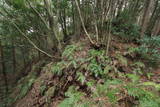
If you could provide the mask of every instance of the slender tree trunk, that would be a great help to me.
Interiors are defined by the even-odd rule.
[[[58,22],[55,22],[54,18],[51,3],[52,5],[52,1],[50,0],[44,0],[45,7],[47,12],[48,17],[48,21],[50,30],[48,33],[47,39],[49,47],[55,50],[56,52],[58,48],[57,49],[58,44],[58,40],[57,35],[55,30],[58,30],[56,29],[55,29],[57,25],[55,24]]]
[[[4,80],[5,85],[4,83],[5,87],[5,98],[9,97],[8,96],[8,82],[6,70],[4,57],[4,53],[3,46],[1,42],[1,39],[0,42],[0,49],[1,63],[2,72]],[[5,107],[7,106],[7,104],[6,106],[7,102],[5,99]]]
[[[81,24],[78,12],[78,9],[75,7],[74,8],[74,17],[73,15],[74,23],[74,28],[75,26],[74,31],[75,29],[74,33],[76,34],[73,34],[77,37],[79,37],[81,32]],[[72,1],[74,7],[76,4],[75,3],[75,1]],[[78,4],[81,4],[79,2],[78,0]]]
[[[142,21],[141,30],[141,36],[142,38],[146,29],[147,23],[147,19],[149,15],[149,12],[148,14],[150,5],[151,0],[146,0],[145,4],[143,17]]]
[[[152,35],[152,31],[156,23],[156,21],[160,16],[160,7],[158,2],[160,1],[158,0],[156,0],[154,9],[150,18],[149,23],[147,26],[147,31],[146,29],[147,35]]]
[[[13,67],[13,71],[15,74],[16,70],[16,56],[15,43],[13,38],[12,41],[12,54],[13,60],[12,58]]]
[[[155,26],[152,32],[153,35],[158,35],[160,28],[160,20],[159,18],[156,22]]]
[[[25,68],[27,62],[25,57],[25,53],[22,47],[21,50],[21,51],[23,59],[23,64]]]

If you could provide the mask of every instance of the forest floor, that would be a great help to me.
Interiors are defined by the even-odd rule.
[[[128,50],[132,47],[137,47],[137,43],[127,43],[116,38],[112,39],[108,57],[111,59],[108,63],[109,66],[102,67],[102,69],[106,70],[107,74],[100,74],[97,72],[101,71],[101,68],[96,71],[92,74],[88,71],[90,64],[87,62],[77,62],[72,61],[74,65],[70,65],[66,67],[63,66],[62,61],[53,61],[44,66],[44,62],[47,60],[40,61],[34,65],[29,73],[19,81],[10,96],[11,99],[10,106],[21,107],[81,107],[130,107],[141,104],[141,98],[145,93],[138,95],[139,92],[136,90],[140,89],[142,84],[148,86],[148,83],[151,87],[142,87],[142,90],[146,89],[154,91],[158,95],[160,95],[159,90],[157,93],[153,88],[153,86],[160,88],[159,83],[160,85],[160,67],[153,68],[149,65],[147,61],[141,59],[135,54],[130,54]],[[103,50],[103,47],[98,49],[94,49],[89,43],[86,39],[79,40],[81,41],[75,43],[71,43],[72,46],[82,45],[82,49],[78,50],[73,53],[73,59],[87,59],[91,50],[95,50],[98,54],[95,58],[97,61],[103,63],[99,51]],[[60,64],[60,68],[56,68],[57,71],[54,72],[53,66],[58,63]],[[67,62],[69,60],[64,56],[63,61]],[[85,105],[82,106],[82,102],[86,102]],[[106,88],[108,82],[110,86]],[[69,52],[74,50],[73,49],[69,49]],[[130,91],[135,88],[136,91]],[[59,70],[59,69],[63,71],[62,74]],[[135,76],[134,70],[137,72]],[[115,90],[115,93],[111,91],[111,90]],[[61,74],[60,75],[56,74],[57,72]],[[132,89],[128,89],[129,86]],[[81,95],[82,92],[85,95]],[[90,106],[84,106],[88,104]],[[93,83],[90,81],[94,81]],[[70,87],[74,87],[73,89]]]

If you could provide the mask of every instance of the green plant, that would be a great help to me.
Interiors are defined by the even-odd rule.
[[[68,45],[65,49],[63,53],[62,52],[62,57],[65,58],[69,59],[67,60],[72,60],[74,56],[73,56],[75,51],[80,50],[82,48],[80,46],[72,45]]]
[[[83,85],[85,82],[86,78],[81,72],[77,72],[76,76],[77,74],[77,80],[81,82]]]
[[[145,64],[142,62],[139,61],[134,63],[130,66],[132,66],[138,68],[145,68]]]
[[[100,65],[100,64],[97,63],[95,59],[92,59],[89,65],[88,66],[88,70],[92,72],[93,73],[95,77],[97,77],[101,75],[103,75],[103,71]]]
[[[126,74],[128,78],[130,78],[132,82],[138,82],[140,78],[138,75],[134,74]]]
[[[31,88],[36,79],[36,73],[35,72],[31,72],[28,76],[21,80],[20,82],[24,82],[22,83],[18,86],[20,90],[20,94],[15,98],[15,102],[17,99],[23,98],[28,92]]]
[[[158,49],[160,46],[160,36],[154,36],[152,37],[146,37],[142,38],[139,42],[142,44],[139,48],[138,52],[145,58],[149,59],[149,60],[154,62],[159,61],[160,57],[160,53]]]
[[[126,9],[124,11],[120,13],[118,17],[114,18],[112,22],[112,33],[121,37],[124,39],[129,41],[135,39],[133,40],[138,39],[139,36],[140,38],[140,26],[137,26],[139,25],[133,23],[134,21],[134,17],[130,15],[133,15],[128,11],[130,10]]]
[[[82,105],[80,104],[81,100],[81,99],[84,95],[84,93],[78,92],[77,89],[76,91],[74,86],[71,86],[65,94],[65,95],[67,98],[62,101],[59,105],[59,107],[81,107],[78,105]]]
[[[110,58],[109,57],[105,55],[105,51],[103,50],[98,51],[98,50],[91,49],[90,51],[89,49],[89,61],[88,61],[89,63],[87,69],[89,72],[90,70],[92,74],[96,77],[101,76],[101,77],[106,75],[111,68],[109,66],[110,62]]]
[[[45,86],[47,85],[41,85],[40,87],[40,91],[41,95],[44,95],[44,93],[47,87]]]
[[[155,93],[155,90],[151,90],[147,89],[151,86],[154,86],[156,90],[159,89],[159,85],[151,82],[150,82],[139,83],[138,79],[139,80],[136,75],[133,75],[129,77],[134,81],[131,83],[132,82],[125,84],[124,88],[127,90],[127,94],[135,99],[137,99],[139,103],[138,106],[141,107],[158,107],[159,103],[160,105],[160,100],[159,96]]]
[[[128,64],[128,62],[126,58],[121,55],[122,54],[117,53],[116,56],[116,57],[120,63],[121,64],[124,66],[127,66]]]
[[[66,69],[67,63],[65,61],[61,61],[57,63],[52,66],[51,70],[54,74],[61,75],[62,75],[62,72],[65,67]]]
[[[117,85],[122,85],[123,83],[124,82],[118,79],[113,79],[115,80],[108,80],[104,82],[106,83],[102,84],[97,84],[96,87],[95,91],[93,93],[94,98],[99,97],[103,97],[101,98],[106,97],[110,100],[110,102],[114,104],[115,103],[117,103],[117,99],[118,99],[116,95],[117,95],[118,92],[119,94],[120,89],[115,87],[119,86]]]

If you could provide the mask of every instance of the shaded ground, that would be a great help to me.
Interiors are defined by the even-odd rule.
[[[94,99],[90,99],[91,91],[95,89],[94,88],[89,89],[86,85],[81,84],[76,78],[76,72],[78,71],[84,73],[88,81],[89,80],[96,80],[97,84],[102,84],[104,83],[103,79],[99,78],[100,77],[96,78],[94,76],[87,74],[87,72],[83,69],[81,69],[68,68],[63,71],[65,73],[61,76],[58,76],[54,74],[53,75],[52,68],[53,64],[57,63],[56,62],[52,62],[50,63],[44,67],[41,65],[41,69],[33,69],[33,66],[31,71],[25,78],[17,84],[25,84],[25,83],[29,84],[26,90],[28,91],[22,96],[16,98],[18,99],[14,102],[15,107],[55,107],[66,98],[65,94],[69,88],[70,86],[74,86],[78,87],[78,90],[85,93],[86,95],[87,96],[82,99],[85,100],[93,100],[94,102],[103,101],[105,102],[103,107],[111,107],[112,105],[107,98],[99,97]],[[137,45],[138,44],[126,43],[125,43],[114,38],[114,39],[111,43],[111,48],[109,51],[110,56],[112,60],[111,64],[116,68],[117,68],[120,73],[124,75],[125,74],[130,73],[134,70],[134,66],[130,66],[136,61],[140,61],[140,59],[136,59],[136,54],[129,54],[127,50],[131,47],[136,47]],[[150,82],[152,81],[159,84],[160,82],[160,68],[152,69],[148,69],[147,64],[143,70],[147,73],[141,76],[140,81],[141,82],[145,82],[149,81]],[[124,89],[122,89],[122,95],[120,94],[118,95],[119,99],[118,100],[119,104],[115,105],[118,107],[130,107],[134,104],[136,104],[136,100],[132,97],[125,95],[126,93]],[[87,40],[83,39],[82,38],[81,42],[84,47],[83,49],[74,53],[74,59],[83,58],[85,59],[90,48],[91,49],[95,47],[90,46]],[[108,74],[113,78],[122,79],[125,83],[129,82],[128,78],[121,77],[116,73],[112,72]],[[24,89],[17,86],[11,96],[14,97],[19,94],[24,94],[20,92]],[[111,88],[121,88],[118,86],[114,86]],[[36,72],[35,76],[31,77]],[[93,107],[98,107],[95,105],[93,105]],[[82,63],[78,63],[79,65],[83,64]],[[77,42],[75,45],[80,43]],[[149,73],[150,71],[150,75],[146,74]],[[36,65],[36,66],[40,66],[40,65]],[[66,60],[65,57],[64,60]],[[117,56],[118,53],[118,58]]]

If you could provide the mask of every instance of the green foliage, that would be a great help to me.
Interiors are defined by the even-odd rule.
[[[160,51],[158,49],[160,46],[160,36],[156,36],[152,37],[144,37],[144,38],[140,40],[141,45],[142,44],[139,48],[138,53],[139,53],[145,58],[150,60],[151,61],[156,62],[160,60]]]
[[[138,99],[139,103],[138,106],[143,107],[157,107],[159,106],[156,106],[160,104],[160,100],[158,95],[156,94],[154,90],[148,90],[148,88],[146,87],[155,86],[155,89],[160,87],[159,86],[159,85],[156,84],[151,82],[145,82],[141,84],[141,82],[139,85],[139,82],[137,78],[137,77],[132,75],[131,79],[132,78],[134,80],[133,83],[129,83],[124,86],[125,89],[127,89],[127,93],[128,95],[133,97],[137,99]],[[135,81],[137,82],[134,82]]]
[[[101,76],[105,76],[111,68],[110,67],[109,65],[110,61],[109,57],[105,55],[105,51],[103,50],[100,51],[96,50],[92,50],[92,48],[89,52],[89,55],[90,59],[89,64],[87,68],[87,70],[92,72],[92,75],[93,73],[95,77]]]
[[[80,81],[83,85],[85,82],[86,78],[81,72],[77,72],[77,80]]]
[[[133,67],[133,73],[138,74],[143,74],[144,68],[145,68],[145,64],[143,62],[137,61],[139,62],[136,62],[130,65]]]
[[[104,56],[105,52],[104,54],[104,50],[96,50],[92,49],[90,50],[89,51],[89,56],[95,57],[102,56],[100,55]]]
[[[33,73],[32,72],[26,78],[24,78],[24,80],[23,79],[20,82],[22,82],[18,87],[20,88],[20,94],[15,98],[15,102],[17,99],[23,98],[28,92],[31,88],[36,79],[36,74],[34,72]],[[24,81],[24,82],[23,82]]]
[[[65,94],[66,97],[69,97],[64,100],[59,104],[59,107],[80,107],[79,104],[81,100],[81,98],[85,95],[83,93],[76,91],[74,86],[72,86],[72,88],[71,86]]]
[[[61,75],[62,75],[62,72],[65,67],[66,69],[67,63],[63,61],[60,62],[58,62],[52,66],[51,70],[54,74]]]
[[[146,46],[146,47],[156,49],[154,48],[159,48],[160,46],[160,36],[156,36],[148,37],[147,36],[143,38],[140,40],[140,44],[141,43]]]
[[[129,11],[130,10],[126,10],[126,8],[124,11],[120,13],[118,17],[113,19],[112,24],[112,30],[113,34],[117,35],[121,37],[126,40],[129,40],[138,39],[138,38],[140,35],[140,27],[136,24],[134,24],[134,18]]]
[[[129,65],[128,64],[128,62],[126,58],[121,55],[122,54],[117,53],[116,56],[116,57],[120,63],[121,64],[125,66]]]
[[[138,82],[140,78],[138,75],[134,74],[127,74],[127,77],[131,79],[133,83],[134,82]]]
[[[65,49],[63,53],[62,52],[62,57],[69,58],[67,59],[72,60],[73,58],[74,52],[80,49],[81,48],[75,45],[68,45]]]
[[[96,61],[95,59],[93,60],[92,60],[88,67],[88,71],[89,69],[95,76],[96,77],[97,77],[104,74],[104,73],[101,67]]]
[[[145,68],[145,64],[142,62],[136,62],[131,65],[134,67],[141,68]]]
[[[145,37],[138,41],[141,43],[141,47],[140,45],[139,47],[130,49],[130,52],[139,54],[140,56],[141,54],[141,58],[147,60],[148,60],[149,63],[153,63],[154,64],[158,62],[159,62],[160,58],[160,53],[159,49],[160,45],[160,36],[156,36],[152,37]]]
[[[51,67],[53,68],[51,68],[53,73],[58,75],[62,75],[63,71],[63,69],[65,69],[71,66],[73,66],[75,68],[79,67],[78,66],[77,62],[81,61],[85,61],[82,59],[76,59],[74,58],[75,52],[81,49],[82,48],[75,45],[68,45],[65,49],[63,53],[62,54],[62,58],[66,59],[61,61],[59,62],[58,62]]]
[[[138,87],[134,86],[134,84],[130,84],[132,83],[129,84],[125,87],[127,90],[128,95],[132,96],[136,98],[137,96],[137,98],[142,97],[145,93],[146,92],[142,89]]]
[[[25,6],[25,0],[11,0],[11,2],[12,2],[14,7],[18,9],[23,9]]]
[[[117,93],[119,93],[120,90],[117,88],[116,89],[116,85],[120,85],[124,83],[120,80],[116,79],[113,80],[108,80],[103,84],[98,84],[96,85],[96,89],[93,94],[95,98],[98,97],[103,97],[101,98],[105,97],[109,98],[110,102],[113,103],[117,103],[117,95],[116,97]],[[114,87],[115,85],[115,89]]]
[[[147,86],[151,86],[155,87],[156,90],[160,91],[160,84],[157,84],[153,82],[145,82],[143,83],[142,84],[142,85]]]
[[[47,87],[45,86],[47,85],[41,85],[40,90],[41,95],[44,95],[44,93]]]

